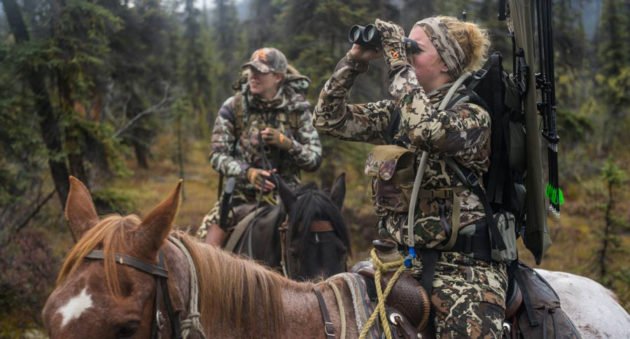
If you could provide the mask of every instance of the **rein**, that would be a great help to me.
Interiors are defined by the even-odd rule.
[[[190,266],[191,280],[190,288],[191,292],[190,309],[187,317],[184,321],[180,321],[180,317],[175,311],[172,304],[168,288],[168,271],[165,264],[163,251],[158,251],[158,264],[148,263],[135,257],[124,254],[115,253],[114,255],[116,264],[128,266],[155,277],[156,285],[156,290],[154,303],[155,315],[152,320],[151,335],[151,339],[158,339],[164,326],[164,318],[160,309],[160,301],[162,299],[171,323],[172,338],[178,339],[187,338],[192,326],[205,339],[205,335],[199,322],[199,314],[197,306],[198,292],[198,286],[196,270],[189,252],[180,240],[171,236],[169,240],[184,253]],[[105,256],[103,250],[93,250],[84,257],[93,260],[104,260]]]

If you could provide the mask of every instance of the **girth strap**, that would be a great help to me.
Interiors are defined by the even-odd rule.
[[[320,291],[313,287],[313,291],[317,298],[324,323],[324,331],[327,339],[335,338],[335,331],[333,323],[331,322],[329,314],[324,300],[322,295]]]

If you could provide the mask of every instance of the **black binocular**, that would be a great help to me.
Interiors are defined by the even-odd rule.
[[[348,35],[348,39],[350,43],[357,44],[368,48],[375,49],[381,48],[381,40],[380,33],[372,23],[365,26],[353,25],[350,29]],[[416,41],[415,41],[404,36],[403,41],[406,50],[408,54],[416,54],[421,51]]]

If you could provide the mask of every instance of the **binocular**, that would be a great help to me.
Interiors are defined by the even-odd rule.
[[[373,49],[377,49],[381,48],[381,37],[379,32],[373,24],[369,24],[365,26],[353,25],[350,29],[348,35],[348,39],[350,43],[361,45],[361,46]],[[421,51],[416,41],[408,38],[404,37],[402,41],[408,54],[416,54]]]

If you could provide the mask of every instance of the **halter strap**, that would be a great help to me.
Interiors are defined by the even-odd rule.
[[[168,272],[164,265],[157,265],[145,262],[139,259],[125,254],[114,253],[116,263],[129,266],[141,271],[157,277],[168,278]],[[99,260],[104,260],[105,256],[103,250],[93,250],[85,256],[85,258]]]
[[[320,291],[313,287],[313,291],[317,298],[324,323],[324,331],[327,339],[335,338],[335,333],[334,324],[331,322],[327,307],[323,298]]]
[[[154,276],[156,281],[155,308],[155,314],[151,331],[151,337],[155,339],[159,338],[159,333],[163,325],[161,322],[161,313],[159,309],[159,300],[162,299],[166,308],[168,317],[171,322],[171,329],[173,338],[177,339],[181,339],[181,326],[179,316],[180,315],[176,314],[171,302],[167,283],[168,271],[165,266],[163,254],[161,250],[158,254],[158,265],[149,263],[137,258],[124,254],[114,253],[115,262],[119,264],[129,266],[143,272]],[[103,250],[93,250],[84,257],[88,259],[104,260],[105,256]]]

